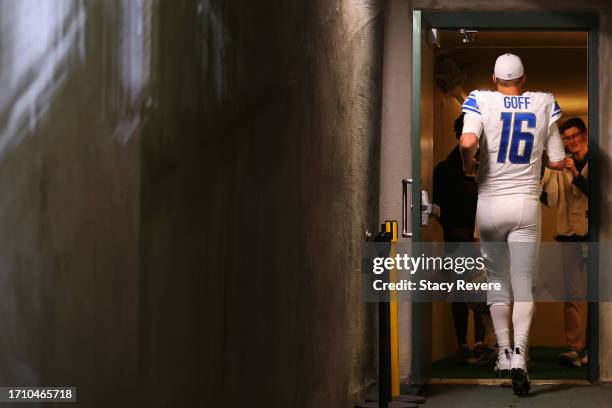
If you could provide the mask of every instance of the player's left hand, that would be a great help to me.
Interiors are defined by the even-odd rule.
[[[472,158],[471,162],[465,163],[464,162],[463,169],[466,176],[474,177],[476,175],[476,171],[479,163],[478,162],[475,158]]]

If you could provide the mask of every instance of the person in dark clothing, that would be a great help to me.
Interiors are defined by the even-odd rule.
[[[463,165],[458,144],[451,152],[446,159],[435,166],[433,176],[433,203],[440,207],[440,216],[439,220],[443,229],[444,241],[449,242],[474,242],[475,219],[478,193],[477,184],[474,177],[466,176],[463,171]],[[467,342],[467,333],[469,310],[466,302],[452,302],[452,314],[458,345],[458,358],[466,363],[470,356],[470,352]],[[482,313],[474,310],[474,324],[476,347],[476,353],[487,348],[484,344],[485,336],[485,330]],[[461,137],[463,126],[463,113],[454,121],[454,129],[457,140]]]

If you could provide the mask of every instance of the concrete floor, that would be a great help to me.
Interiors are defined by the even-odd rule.
[[[515,397],[510,386],[488,385],[429,385],[421,392],[427,399],[427,403],[422,407],[431,408],[464,407],[477,408],[481,407],[516,408],[528,407],[547,408],[581,407],[588,408],[610,407],[612,403],[612,385],[587,386],[573,385],[540,385],[532,387],[529,397],[521,398]]]

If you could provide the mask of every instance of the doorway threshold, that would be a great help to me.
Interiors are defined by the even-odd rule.
[[[432,378],[427,384],[438,385],[442,384],[449,385],[511,385],[511,379],[495,379],[485,378],[481,379],[451,378]],[[579,379],[531,379],[531,385],[590,385],[589,380]]]

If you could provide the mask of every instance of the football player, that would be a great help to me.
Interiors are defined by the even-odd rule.
[[[501,282],[502,291],[488,291],[487,296],[499,348],[495,370],[497,375],[511,375],[514,392],[518,395],[527,395],[530,386],[525,357],[534,305],[533,301],[532,286],[539,248],[541,232],[540,197],[540,174],[544,151],[545,166],[559,171],[565,166],[565,154],[556,122],[561,116],[561,110],[552,94],[541,92],[523,92],[525,77],[523,64],[518,56],[508,53],[497,57],[492,78],[497,91],[472,91],[463,103],[462,110],[465,114],[463,133],[459,141],[465,174],[473,174],[478,170],[478,200],[476,216],[483,255],[486,263],[489,282]],[[510,320],[513,324],[513,345],[510,338]],[[474,157],[479,148],[479,163]]]

